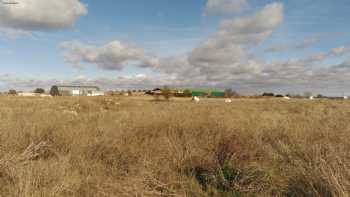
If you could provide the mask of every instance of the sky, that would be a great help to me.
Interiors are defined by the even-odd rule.
[[[348,20],[350,16],[350,1],[346,0],[331,1],[327,0],[282,0],[278,1],[266,0],[101,0],[8,0],[17,4],[0,4],[0,90],[4,91],[13,88],[19,90],[32,90],[38,87],[49,89],[51,85],[98,85],[105,89],[147,89],[161,86],[182,87],[208,87],[231,88],[245,94],[257,94],[263,92],[290,93],[295,94],[310,91],[316,94],[335,95],[350,94],[350,26]]]

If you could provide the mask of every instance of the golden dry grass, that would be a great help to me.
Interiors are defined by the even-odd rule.
[[[108,97],[96,98],[23,98],[2,96],[0,100],[0,196],[46,197],[61,196],[83,197],[92,196],[259,196],[350,196],[350,102],[345,101],[271,100],[245,99],[236,100],[232,103],[225,103],[221,100],[205,100],[199,103],[178,99],[168,102],[153,102],[149,99]]]

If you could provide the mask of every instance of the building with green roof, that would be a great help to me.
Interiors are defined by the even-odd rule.
[[[188,89],[191,90],[193,98],[194,97],[206,97],[204,96],[213,97],[223,97],[225,96],[225,92],[223,90],[219,89],[212,88],[214,89],[206,88],[199,88],[195,89]]]

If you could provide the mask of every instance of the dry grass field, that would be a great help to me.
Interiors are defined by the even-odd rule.
[[[350,196],[350,102],[344,101],[314,100],[238,99],[229,104],[220,100],[205,100],[198,103],[182,100],[175,100],[168,102],[156,102],[146,99],[110,97],[92,98],[23,98],[2,96],[0,100],[0,197],[57,197],[70,197],[145,196],[309,196]]]

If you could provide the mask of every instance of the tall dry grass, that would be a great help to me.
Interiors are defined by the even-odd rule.
[[[119,98],[34,98],[0,97],[0,196],[46,196],[70,196],[74,197],[99,196],[255,196],[350,196],[350,102],[343,101],[269,100],[237,100],[229,104],[219,100],[207,100],[197,103],[186,101],[154,102],[147,100]]]

